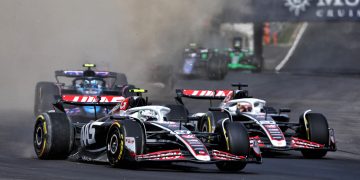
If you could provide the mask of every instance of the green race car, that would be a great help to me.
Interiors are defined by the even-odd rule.
[[[245,50],[238,51],[230,48],[226,50],[229,59],[228,68],[232,70],[242,69],[245,70],[257,70],[259,67],[254,63],[253,52]]]

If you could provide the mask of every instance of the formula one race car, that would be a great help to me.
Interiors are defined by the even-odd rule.
[[[290,122],[290,118],[283,113],[291,111],[288,109],[281,109],[278,111],[271,107],[266,107],[266,102],[263,100],[249,97],[247,91],[241,89],[248,85],[238,84],[233,84],[239,90],[177,90],[178,100],[182,104],[182,97],[202,99],[223,99],[222,103],[217,107],[206,113],[199,113],[192,115],[196,117],[203,117],[197,126],[200,132],[214,132],[215,125],[225,121],[234,122],[241,122],[246,128],[251,139],[257,141],[262,151],[271,150],[279,151],[296,150],[301,151],[304,157],[309,158],[321,158],[325,156],[328,151],[336,151],[335,137],[333,128],[329,128],[327,120],[324,115],[310,111],[312,110],[305,111],[300,117],[298,123]]]
[[[227,62],[224,55],[219,53],[216,49],[210,49],[198,47],[196,44],[192,43],[189,48],[185,49],[183,61],[180,74],[187,77],[200,76],[204,74],[210,79],[215,80],[219,80],[224,79],[228,71],[227,66]]]
[[[260,70],[260,66],[255,63],[255,59],[252,51],[246,50],[242,48],[242,38],[240,37],[235,37],[233,40],[233,48],[230,48],[226,50],[227,57],[229,62],[228,64],[228,68],[232,70],[242,69],[243,70],[247,70],[256,71]]]
[[[96,68],[95,64],[86,64],[82,65],[87,69],[81,71],[77,70],[65,70],[55,71],[56,82],[38,82],[36,85],[35,96],[34,115],[36,116],[43,112],[53,109],[53,103],[60,97],[64,94],[89,95],[101,96],[110,95],[124,96],[127,97],[135,94],[129,92],[129,88],[130,89],[136,88],[132,85],[129,85],[126,78],[125,74],[105,71],[95,71],[91,68]],[[78,107],[69,106],[65,109],[70,113],[77,114],[86,116],[88,115],[92,117],[95,110],[97,114],[98,113],[103,113],[104,108],[98,107],[94,110],[93,107],[84,106],[80,108]],[[63,78],[61,83],[59,78]]]
[[[188,117],[185,109],[182,105],[156,106],[147,104],[147,100],[141,97],[141,94],[145,90],[134,89],[133,92],[137,92],[139,96],[134,96],[126,98],[118,96],[106,97],[65,95],[55,104],[56,110],[43,113],[36,118],[34,133],[34,148],[39,159],[65,159],[69,157],[87,161],[107,161],[113,166],[127,167],[138,162],[176,162],[215,163],[220,170],[229,171],[242,170],[248,162],[261,163],[261,153],[256,141],[250,141],[245,128],[241,123],[233,122],[220,124],[213,133],[193,131],[190,121],[194,121],[198,119]],[[80,106],[101,106],[107,109],[107,115],[88,122],[75,122],[64,110],[65,103]],[[100,100],[110,98],[114,101],[106,102]],[[83,102],[84,98],[93,100]],[[118,103],[115,107],[114,102]]]

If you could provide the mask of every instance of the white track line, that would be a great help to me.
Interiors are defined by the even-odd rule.
[[[280,71],[289,60],[291,56],[292,56],[300,41],[308,26],[308,23],[304,23],[301,27],[292,46],[283,60],[276,66],[275,71],[278,72]]]

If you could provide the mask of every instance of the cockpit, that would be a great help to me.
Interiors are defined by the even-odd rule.
[[[160,122],[167,121],[167,115],[170,111],[170,109],[166,107],[162,106],[146,106],[146,108],[144,107],[132,108],[128,110],[127,110],[126,114],[134,118],[136,118],[143,121],[156,121]]]
[[[93,78],[77,78],[73,80],[73,84],[81,94],[96,95],[100,94],[105,86],[105,82],[103,79]]]
[[[240,99],[229,101],[228,105],[227,105],[230,111],[233,112],[238,112],[254,114],[258,114],[262,112],[266,102],[262,100],[253,98],[242,98],[244,99]]]

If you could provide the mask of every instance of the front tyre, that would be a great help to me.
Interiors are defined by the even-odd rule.
[[[312,142],[325,145],[325,147],[329,147],[329,132],[327,119],[322,114],[316,113],[308,113],[303,116],[300,117],[300,134],[301,138],[303,138]],[[301,151],[304,157],[307,158],[320,158],[324,157],[327,153],[327,150],[319,150],[313,149],[315,150],[310,150],[306,149]]]
[[[72,149],[73,145],[74,131],[72,126],[67,116],[63,113],[44,113],[39,115],[36,119],[33,135],[33,139],[34,149],[36,154],[39,159],[66,159],[69,155]]]
[[[224,125],[225,132],[222,132],[223,139],[224,145],[225,150],[230,153],[238,156],[242,156],[247,157],[249,154],[250,149],[250,145],[248,133],[246,128],[239,122],[229,122]],[[215,164],[219,170],[226,171],[239,171],[245,168],[247,163],[245,162],[219,162]]]
[[[116,167],[120,165],[124,158],[124,155],[125,141],[123,129],[122,129],[120,124],[118,123],[114,123],[110,129],[110,130],[107,136],[107,154],[108,160],[111,166]]]
[[[121,95],[125,97],[127,97],[136,96],[137,94],[133,92],[130,92],[130,90],[135,89],[137,88],[133,85],[129,85],[131,84],[124,86],[123,86],[121,90],[119,91],[121,91]]]
[[[107,137],[107,154],[108,160],[111,166],[116,167],[134,168],[138,165],[135,162],[135,156],[144,153],[145,149],[145,133],[143,127],[139,122],[132,120],[122,120],[121,123],[117,121],[113,122],[113,123],[109,129]],[[134,149],[125,148],[127,141],[134,141]]]

